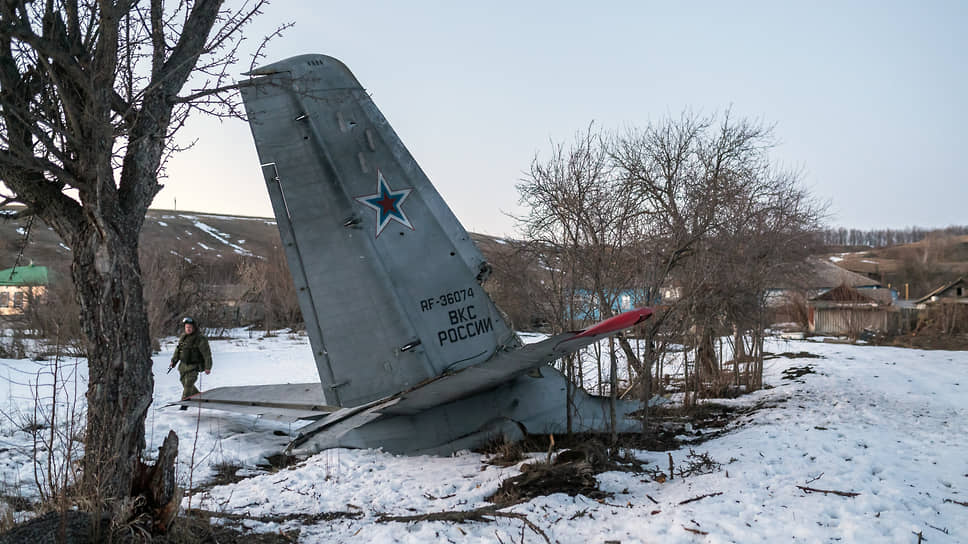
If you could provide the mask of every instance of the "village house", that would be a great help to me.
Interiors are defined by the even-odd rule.
[[[22,315],[29,304],[35,303],[39,299],[46,295],[48,282],[48,268],[43,266],[36,266],[32,263],[29,265],[0,270],[0,316]]]
[[[961,277],[954,281],[935,290],[914,302],[919,309],[924,309],[931,305],[939,303],[945,303],[968,304],[968,279]]]
[[[896,298],[896,293],[891,289],[885,288],[877,281],[862,275],[844,269],[826,259],[811,257],[783,276],[779,283],[766,291],[765,299],[773,323],[780,324],[788,329],[795,326],[812,332],[812,323],[815,310],[807,302],[840,286],[845,286],[858,291],[867,297],[882,304],[891,305]]]
[[[807,259],[806,263],[799,272],[784,279],[785,285],[777,286],[767,290],[767,306],[777,307],[797,299],[801,300],[814,298],[842,285],[858,290],[870,298],[885,303],[893,301],[896,297],[893,290],[885,288],[877,281],[863,275],[846,270],[827,260],[813,257]]]
[[[808,324],[810,333],[843,336],[858,338],[864,331],[895,332],[899,327],[899,312],[888,297],[875,298],[869,295],[878,291],[863,291],[843,284],[835,288],[808,300]],[[879,290],[878,294],[888,290]]]
[[[944,285],[915,301],[915,306],[920,313],[918,326],[929,325],[934,327],[941,333],[951,333],[968,332],[968,280],[963,276],[954,281]]]

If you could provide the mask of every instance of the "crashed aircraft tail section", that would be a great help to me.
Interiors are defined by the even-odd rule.
[[[311,384],[229,387],[207,391],[181,403],[240,411],[265,417],[313,419],[290,444],[290,450],[307,453],[333,447],[382,447],[399,453],[446,453],[483,443],[496,435],[564,432],[567,413],[580,431],[604,431],[611,422],[611,409],[603,399],[582,393],[567,400],[567,380],[547,364],[608,335],[633,326],[652,315],[648,307],[631,311],[580,331],[567,332],[523,347],[481,285],[490,270],[478,249],[351,72],[340,61],[324,55],[303,55],[258,68],[240,88],[320,376],[320,389]],[[618,431],[632,430],[639,423],[629,416],[639,405],[621,401],[613,414]]]
[[[346,407],[360,405],[411,388],[433,377],[483,362],[502,349],[516,347],[517,339],[480,285],[489,270],[480,252],[357,80],[340,61],[323,55],[302,55],[258,69],[242,91],[245,106],[313,348],[327,405]]]

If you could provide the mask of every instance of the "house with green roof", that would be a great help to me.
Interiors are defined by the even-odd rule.
[[[45,296],[49,279],[48,268],[43,266],[36,266],[32,263],[28,265],[0,270],[0,315],[16,315],[23,314],[28,305],[34,303],[39,299]]]

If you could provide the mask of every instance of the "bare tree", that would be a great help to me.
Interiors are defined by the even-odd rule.
[[[584,320],[608,318],[618,312],[618,298],[633,290],[638,274],[631,249],[641,237],[639,224],[640,208],[637,196],[615,173],[609,154],[606,138],[594,125],[590,125],[566,150],[564,144],[556,144],[550,158],[544,162],[534,159],[529,176],[518,185],[522,201],[531,212],[520,221],[526,236],[551,252],[560,266],[550,269],[551,282],[564,288],[558,296],[565,304],[563,315],[570,318],[561,324],[575,329],[577,318]],[[609,389],[611,402],[612,436],[615,441],[615,404],[618,392],[618,372],[614,344],[609,342]],[[582,383],[581,376],[574,376],[574,371],[568,368],[566,373],[572,382]],[[601,352],[595,353],[601,370]]]
[[[590,127],[568,148],[557,144],[549,160],[533,162],[529,176],[517,187],[530,213],[521,219],[523,234],[553,254],[555,266],[549,266],[549,284],[559,285],[565,313],[580,309],[578,316],[607,317],[617,310],[616,297],[632,293],[640,304],[663,306],[639,331],[644,337],[638,353],[623,334],[615,338],[629,363],[629,379],[638,381],[645,401],[652,396],[652,369],[669,339],[658,339],[660,332],[691,330],[696,362],[691,383],[724,382],[715,340],[734,323],[743,330],[756,330],[761,353],[765,293],[783,270],[807,254],[809,233],[818,227],[821,210],[798,185],[797,175],[775,169],[767,154],[773,144],[771,127],[732,116],[727,112],[721,116],[699,116],[688,113],[609,137]],[[617,369],[610,349],[610,391],[617,392]],[[674,287],[680,294],[673,300],[662,300],[661,293]],[[575,326],[573,312],[567,325]]]
[[[562,144],[554,144],[551,156],[542,162],[536,155],[532,162],[530,172],[517,186],[521,203],[529,208],[529,214],[517,219],[524,236],[533,243],[532,251],[546,272],[546,280],[551,289],[550,301],[555,319],[552,325],[553,332],[578,329],[580,320],[587,317],[591,293],[583,283],[583,255],[590,241],[587,226],[589,222],[587,215],[598,199],[607,195],[603,187],[608,181],[608,164],[600,133],[591,124],[584,133],[577,136],[575,141],[568,149]],[[568,357],[563,360],[568,387],[566,394],[569,406],[566,419],[568,433],[572,430],[571,405],[576,380],[575,357]]]
[[[282,247],[274,245],[265,259],[248,259],[240,262],[237,269],[238,281],[244,289],[242,300],[254,302],[262,306],[263,326],[267,332],[277,326],[293,326],[303,322],[295,287]]]
[[[142,247],[140,253],[140,266],[143,271],[142,278],[150,334],[152,341],[177,331],[178,320],[184,315],[197,316],[202,305],[202,274],[201,265],[171,251],[148,247]]]
[[[685,322],[675,317],[690,301],[691,291],[683,291],[673,300],[661,300],[661,293],[675,282],[681,282],[676,273],[689,258],[694,257],[696,248],[715,226],[717,203],[721,197],[716,177],[718,164],[709,161],[707,155],[710,145],[708,133],[713,125],[713,118],[684,113],[676,119],[669,118],[649,125],[643,129],[630,128],[613,139],[609,149],[617,174],[634,194],[639,195],[642,235],[638,242],[636,260],[639,277],[638,285],[643,298],[649,304],[661,301],[664,309],[642,327],[644,348],[640,361],[625,339],[620,337],[620,345],[629,360],[637,362],[643,400],[646,406],[652,395],[652,371],[655,361],[661,360],[662,354],[654,352],[653,346],[665,346],[667,342],[656,342],[659,332],[670,325],[677,331]]]
[[[42,294],[34,294],[34,290],[27,291],[28,300],[24,310],[25,325],[40,338],[60,340],[56,344],[73,350],[82,344],[83,334],[78,319],[79,311],[73,287],[69,280],[67,272],[54,268],[51,272],[52,281],[46,286]]]
[[[775,168],[768,154],[773,145],[772,128],[746,119],[733,119],[728,111],[720,119],[685,114],[639,131],[631,131],[617,140],[614,154],[621,170],[645,196],[643,200],[653,228],[644,246],[657,249],[642,262],[652,290],[674,276],[683,294],[676,307],[687,316],[686,325],[693,331],[694,361],[693,383],[725,384],[713,342],[730,328],[757,331],[757,345],[761,349],[766,293],[794,263],[802,262],[812,248],[812,233],[819,228],[823,207],[813,202],[799,184],[798,175]],[[661,318],[651,325],[661,326]]]
[[[243,26],[257,14],[264,1],[248,3],[238,10],[225,10],[221,0],[79,2],[75,0],[36,2],[12,0],[0,4],[0,178],[11,193],[2,203],[19,202],[53,228],[72,251],[71,275],[77,292],[89,363],[88,419],[82,480],[91,496],[104,503],[130,495],[134,472],[144,447],[144,423],[153,388],[149,334],[137,242],[148,206],[161,187],[157,179],[167,154],[175,150],[171,138],[193,108],[234,112],[236,102],[217,91],[224,86],[228,68],[235,60]],[[194,76],[200,88],[182,95],[187,81]]]

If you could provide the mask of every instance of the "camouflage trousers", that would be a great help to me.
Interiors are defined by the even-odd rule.
[[[197,379],[200,371],[195,367],[188,369],[179,369],[180,373],[180,380],[183,386],[183,391],[182,398],[183,400],[199,393],[199,391],[195,385]]]

